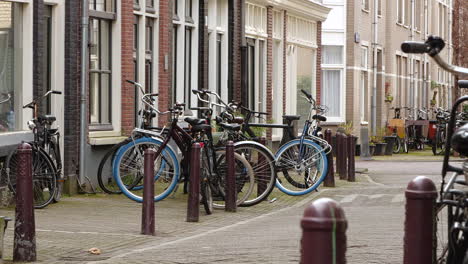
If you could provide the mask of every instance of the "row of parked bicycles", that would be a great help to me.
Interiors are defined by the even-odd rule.
[[[387,127],[388,129],[388,134],[392,135],[396,140],[393,146],[393,153],[408,153],[410,149],[419,150],[423,150],[426,145],[430,146],[434,155],[443,155],[445,147],[448,124],[451,111],[438,107],[434,107],[429,109],[425,108],[397,107],[393,107],[388,110],[394,111],[394,117],[388,121]],[[468,113],[464,111],[459,111],[456,115],[456,125],[459,127],[467,122],[468,118]],[[401,111],[406,111],[406,117],[402,118]]]
[[[150,148],[156,151],[154,165],[155,171],[154,180],[155,188],[154,201],[159,201],[169,196],[183,182],[184,193],[188,190],[190,166],[190,154],[193,143],[198,143],[202,146],[201,163],[201,200],[207,213],[211,213],[212,208],[224,208],[226,165],[225,145],[229,141],[234,141],[236,172],[237,202],[238,206],[252,206],[266,199],[275,186],[288,195],[302,195],[315,191],[327,175],[327,161],[326,154],[331,151],[331,147],[321,136],[320,122],[327,119],[321,115],[325,107],[318,105],[310,93],[302,90],[304,97],[310,104],[310,112],[299,138],[293,134],[293,121],[299,120],[301,116],[283,116],[286,124],[251,123],[253,119],[267,118],[268,113],[254,111],[235,102],[225,103],[217,93],[206,90],[193,90],[199,101],[200,107],[191,107],[188,112],[185,104],[177,103],[165,113],[156,108],[154,103],[158,94],[146,93],[140,83],[129,81],[143,93],[141,98],[144,108],[139,112],[140,126],[134,129],[130,137],[108,151],[100,163],[97,174],[100,188],[108,193],[122,193],[134,201],[142,202],[144,150]],[[264,144],[259,143],[260,138],[253,131],[252,127],[282,128],[284,132],[283,143],[274,155]],[[168,127],[160,128],[151,126],[156,115],[171,115]],[[213,131],[215,126],[222,131],[216,141]],[[193,111],[198,111],[199,117],[187,116]],[[221,109],[214,116],[214,108]],[[189,124],[184,129],[182,124]]]

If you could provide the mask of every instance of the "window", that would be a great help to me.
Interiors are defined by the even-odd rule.
[[[369,98],[368,87],[368,72],[366,71],[361,71],[360,78],[360,84],[361,92],[360,96],[361,114],[361,122],[367,122],[368,120],[368,111],[369,103],[368,96]]]
[[[343,46],[336,46],[326,45],[322,47],[322,81],[321,103],[327,106],[329,109],[326,115],[332,122],[333,118],[337,121],[341,121],[342,117],[342,103],[343,87],[342,87],[344,67],[344,61]]]
[[[44,41],[45,39],[44,47],[44,51],[42,65],[43,69],[45,69],[43,72],[44,76],[43,77],[45,91],[51,90],[52,86],[51,80],[52,74],[51,70],[52,64],[51,50],[52,42],[52,7],[46,5],[44,11],[44,23],[42,24],[43,28],[42,27],[42,32],[44,32]],[[52,110],[52,106],[51,97],[47,97],[45,103],[45,109],[40,109],[45,111],[47,114],[51,114]]]
[[[89,0],[89,6],[91,11],[105,12],[110,13],[115,13],[115,8],[116,6],[114,0]],[[95,14],[94,12],[90,12],[90,15],[94,15]],[[140,1],[136,0],[137,5],[138,3]],[[135,0],[134,0],[134,4],[135,2]]]
[[[185,29],[185,45],[184,62],[185,68],[184,81],[185,79],[184,86],[184,102],[189,106],[190,106],[191,90],[191,84],[192,76],[191,71],[192,67],[192,28],[187,26]]]
[[[415,23],[414,28],[419,31],[422,29],[421,24],[421,19],[422,11],[421,0],[415,0]]]
[[[368,68],[368,48],[364,46],[362,46],[361,49],[361,67],[363,70],[367,70]]]
[[[342,69],[323,69],[322,72],[322,98],[321,103],[329,108],[329,109],[326,115],[330,117],[341,117],[341,102],[340,100],[342,96],[341,86],[342,86]]]
[[[322,52],[323,56],[322,61],[323,64],[342,64],[343,62],[343,47],[341,46],[323,46],[322,48]]]
[[[397,0],[397,23],[402,24],[404,23],[404,1],[406,0]]]
[[[91,125],[107,125],[106,129],[109,129],[108,125],[111,124],[111,73],[111,20],[96,18],[90,18],[90,43],[89,47],[90,65],[89,92],[90,102],[90,121]]]
[[[315,55],[313,49],[304,47],[296,46],[297,54],[297,63],[296,67],[297,71],[296,76],[297,83],[296,88],[297,103],[296,114],[305,117],[299,120],[299,127],[303,126],[306,119],[309,113],[310,108],[310,104],[304,99],[299,95],[302,95],[301,89],[310,92],[308,93],[314,94],[315,66]]]
[[[369,0],[362,0],[362,9],[366,11],[369,11]]]
[[[396,89],[395,94],[396,102],[397,106],[401,106],[401,97],[402,91],[401,93],[402,85],[402,60],[401,56],[397,55],[396,58],[397,74],[396,79]]]
[[[198,77],[195,73],[198,67],[197,56],[193,51],[198,39],[196,32],[197,24],[197,19],[194,15],[193,11],[195,2],[191,0],[177,0],[173,2],[177,5],[177,9],[180,17],[186,19],[178,19],[178,17],[173,17],[173,48],[172,55],[173,59],[172,63],[173,67],[172,94],[172,102],[184,102],[187,108],[192,107],[192,98],[196,98],[192,94],[191,90],[193,89],[192,85]]]
[[[378,16],[382,16],[382,0],[378,0],[378,4],[377,2],[378,8]]]
[[[411,23],[411,9],[412,11],[411,5],[411,1],[413,0],[404,0],[405,2],[405,8],[404,12],[405,14],[405,18],[404,25],[409,26]]]
[[[153,91],[153,59],[154,33],[154,20],[148,17],[146,21],[145,40],[145,82],[147,91],[149,92]]]
[[[21,90],[19,86],[18,80],[20,80],[20,65],[16,65],[19,60],[15,59],[20,56],[20,44],[16,35],[21,33],[20,22],[20,18],[16,10],[21,8],[19,4],[8,2],[0,2],[0,81],[0,133],[17,130],[19,128],[18,117],[22,110],[20,103]]]
[[[219,96],[222,97],[222,65],[222,41],[223,35],[221,34],[217,34],[216,45],[217,50],[215,51],[217,52],[216,56],[216,68],[217,84],[216,91]]]

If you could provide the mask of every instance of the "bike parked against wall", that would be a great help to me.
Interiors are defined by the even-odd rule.
[[[34,135],[34,141],[28,142],[32,147],[32,171],[34,199],[34,206],[39,209],[45,207],[53,201],[58,202],[61,197],[63,182],[62,165],[60,147],[60,134],[58,128],[52,128],[53,123],[56,121],[56,117],[51,115],[45,115],[39,114],[39,106],[41,101],[53,94],[63,94],[59,91],[49,91],[22,108],[29,108],[33,110],[33,119],[27,122],[28,127],[31,129]],[[16,185],[17,171],[21,164],[18,164],[18,157],[15,149],[7,157],[4,165],[8,184],[10,191],[15,193]]]
[[[437,224],[437,231],[433,236],[434,242],[433,257],[434,255],[433,263],[468,264],[468,192],[467,188],[468,182],[468,159],[464,162],[462,167],[457,167],[449,163],[452,148],[463,156],[468,156],[468,125],[464,125],[455,132],[457,115],[457,110],[463,103],[468,102],[468,96],[463,96],[456,101],[450,113],[447,125],[446,134],[447,141],[443,145],[444,160],[442,171],[442,179],[434,217]],[[402,50],[407,53],[412,53],[429,54],[439,66],[455,75],[464,76],[468,76],[468,68],[464,68],[447,64],[439,55],[446,43],[439,37],[429,37],[425,43],[419,42],[406,42],[402,44]],[[468,81],[459,81],[459,88],[468,88]]]

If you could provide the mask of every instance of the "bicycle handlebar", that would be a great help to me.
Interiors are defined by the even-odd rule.
[[[462,80],[458,81],[458,84],[459,88],[468,88],[468,80]]]
[[[449,64],[442,59],[439,54],[443,49],[445,47],[445,43],[443,39],[435,36],[431,36],[424,42],[406,41],[402,43],[401,48],[403,52],[408,53],[418,54],[422,54],[426,53],[430,55],[440,67],[449,72],[456,75],[468,75],[468,68],[465,68]]]

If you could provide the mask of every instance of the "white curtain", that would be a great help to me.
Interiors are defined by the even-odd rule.
[[[325,64],[342,64],[343,62],[343,46],[323,46],[323,50],[322,55],[323,53],[322,63]]]
[[[341,70],[323,70],[322,79],[322,104],[328,107],[328,111],[325,116],[332,117],[340,117],[341,107],[340,99],[342,95],[341,94]]]

